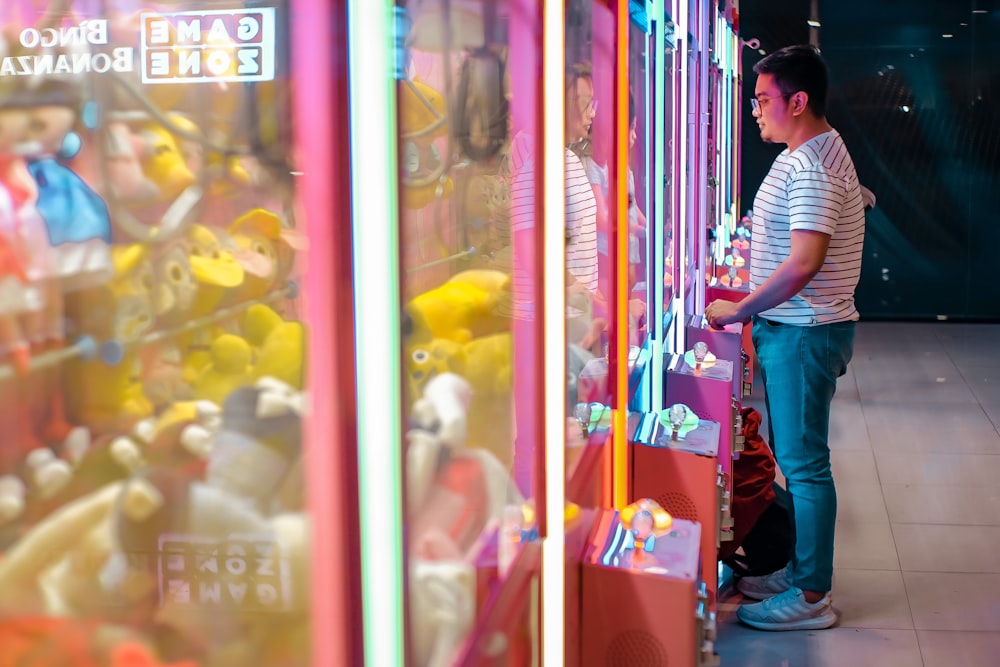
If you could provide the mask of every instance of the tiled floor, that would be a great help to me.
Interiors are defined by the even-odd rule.
[[[734,616],[742,598],[736,593],[720,601],[718,650],[724,667],[953,667],[992,667],[1000,664],[1000,325],[941,323],[860,323],[853,362],[839,384],[832,412],[831,451],[839,502],[835,554],[834,605],[840,614],[839,624],[829,630],[767,633],[743,627]],[[763,412],[762,390],[757,387],[749,403]]]

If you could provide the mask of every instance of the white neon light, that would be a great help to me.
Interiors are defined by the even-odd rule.
[[[673,351],[680,351],[684,350],[684,325],[686,314],[684,287],[687,281],[687,270],[685,253],[687,244],[687,219],[688,178],[686,166],[689,162],[688,145],[688,68],[687,47],[688,21],[686,0],[674,0],[675,20],[677,35],[677,47],[674,52],[675,64],[674,71],[679,85],[675,84],[675,91],[679,91],[679,95],[675,95],[677,127],[679,138],[679,160],[674,164],[678,215],[675,229],[677,236],[676,250],[673,261],[677,269],[677,281],[674,286],[673,321]]]
[[[403,657],[401,443],[401,419],[396,397],[400,396],[401,377],[399,308],[397,179],[395,105],[395,83],[393,79],[393,44],[391,7],[386,3],[364,0],[351,3],[349,18],[350,76],[351,167],[355,302],[362,305],[355,310],[357,368],[362,369],[357,378],[359,487],[360,508],[374,512],[378,520],[361,521],[362,602],[365,664],[392,667],[403,666]],[[380,196],[371,196],[371,183],[383,183]]]
[[[698,218],[696,222],[696,242],[693,250],[699,254],[695,276],[693,313],[704,313],[705,303],[705,279],[708,268],[706,264],[707,258],[700,255],[703,242],[707,237],[708,215],[708,195],[704,188],[708,175],[708,141],[709,124],[708,120],[709,78],[709,68],[710,58],[708,50],[708,35],[710,24],[706,18],[698,22],[698,67],[699,71],[698,84],[699,108],[698,127],[698,164],[694,185],[698,199]]]
[[[652,132],[656,142],[654,153],[654,171],[649,190],[653,193],[652,214],[647,220],[647,258],[650,254],[648,249],[652,249],[652,302],[649,306],[653,323],[652,358],[654,362],[649,365],[651,370],[651,392],[652,406],[657,409],[663,405],[663,381],[662,364],[656,362],[663,355],[664,329],[664,291],[665,259],[664,242],[666,238],[664,190],[666,137],[673,131],[666,125],[665,100],[665,21],[663,0],[654,0],[652,12],[654,19],[654,55],[652,65],[655,79],[653,125],[658,131]],[[659,225],[659,238],[657,243],[652,243],[655,225]]]
[[[536,500],[545,507],[548,533],[542,543],[542,626],[545,630],[542,653],[543,665],[564,665],[565,599],[565,529],[564,522],[565,500],[565,386],[566,352],[565,323],[565,152],[564,144],[565,36],[563,3],[545,2],[543,17],[543,49],[544,157],[544,269],[543,353],[545,371],[544,406],[546,498]]]

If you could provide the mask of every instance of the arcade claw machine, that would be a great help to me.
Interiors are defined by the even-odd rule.
[[[178,2],[5,0],[0,6],[0,248],[3,288],[0,303],[0,393],[3,397],[0,472],[0,663],[79,667],[141,664],[270,666],[355,663],[357,640],[349,624],[354,587],[346,574],[357,560],[348,538],[356,531],[349,479],[353,413],[353,332],[333,320],[354,309],[349,294],[331,289],[349,261],[345,221],[351,209],[347,173],[328,156],[346,150],[347,120],[332,101],[345,94],[346,55],[334,36],[345,28],[344,2]],[[309,43],[328,45],[328,59],[309,52]]]
[[[543,32],[562,8],[532,0],[426,0],[421,2],[357,3],[350,28],[352,67],[352,166],[355,189],[354,285],[357,302],[360,498],[369,513],[362,530],[366,665],[532,665],[547,650],[546,664],[561,664],[561,645],[541,639],[541,614],[557,613],[543,624],[556,636],[561,631],[560,604],[543,611],[542,598],[561,600],[563,484],[546,478],[545,469],[562,470],[562,447],[548,448],[546,442],[562,443],[565,426],[564,311],[561,139],[548,146],[563,120],[542,113],[553,69],[545,64]],[[561,84],[553,83],[561,104]]]

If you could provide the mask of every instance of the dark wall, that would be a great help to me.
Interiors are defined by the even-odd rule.
[[[840,131],[852,153],[861,181],[878,196],[878,205],[869,215],[862,280],[857,295],[859,309],[865,319],[921,319],[938,318],[1000,320],[1000,239],[995,231],[1000,201],[1000,8],[997,0],[912,2],[844,0],[820,2],[820,45],[832,73],[829,120]],[[741,4],[741,33],[745,40],[757,36],[766,51],[808,40],[808,0],[752,0]],[[751,206],[754,193],[777,149],[761,143],[746,104],[744,121],[744,207]],[[747,95],[752,94],[754,79],[751,66],[762,56],[745,48],[743,64]]]

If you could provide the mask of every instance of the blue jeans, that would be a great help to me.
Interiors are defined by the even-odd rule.
[[[795,543],[791,574],[794,585],[804,590],[823,592],[831,590],[832,584],[835,526],[837,505],[836,491],[831,471],[828,439],[831,403],[836,389],[836,379],[844,374],[853,353],[855,321],[813,326],[786,325],[755,316],[753,324],[752,338],[759,361],[759,369],[764,384],[772,450],[785,479],[790,497]]]

